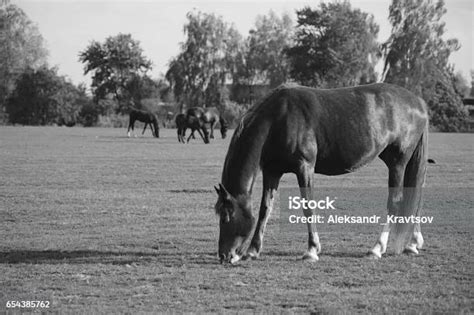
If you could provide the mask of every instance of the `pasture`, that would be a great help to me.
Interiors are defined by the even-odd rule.
[[[348,225],[325,229],[320,234],[322,249],[319,262],[311,264],[300,260],[307,242],[306,226],[296,233],[282,233],[279,226],[278,201],[268,225],[260,260],[240,262],[236,265],[220,265],[217,256],[218,223],[214,210],[216,194],[213,188],[219,181],[230,135],[223,141],[219,135],[207,146],[199,138],[186,145],[177,142],[176,130],[161,130],[159,139],[152,138],[148,129],[144,137],[127,138],[125,129],[30,127],[0,127],[0,311],[6,311],[6,301],[51,300],[50,310],[61,312],[227,312],[361,312],[365,313],[412,312],[473,312],[472,196],[474,165],[473,134],[430,134],[429,156],[438,162],[428,166],[425,215],[434,216],[434,224],[422,225],[426,245],[418,256],[395,255],[390,251],[379,261],[368,260],[363,257],[381,232],[379,225]],[[336,177],[316,176],[315,184],[335,187],[386,187],[387,171],[382,162],[378,161],[355,173]],[[258,212],[261,184],[258,180],[253,195],[254,214]],[[295,175],[287,174],[282,181],[281,187],[296,187]]]

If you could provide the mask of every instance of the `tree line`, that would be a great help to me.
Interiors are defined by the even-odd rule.
[[[129,34],[120,34],[108,37],[104,42],[93,41],[79,53],[79,60],[84,66],[84,74],[91,74],[90,97],[84,85],[77,86],[57,74],[57,69],[46,66],[47,52],[40,32],[19,7],[8,3],[0,7],[0,72],[2,76],[0,87],[2,111],[10,123],[37,125],[53,124],[70,125],[77,123],[87,126],[96,124],[99,117],[124,114],[132,107],[150,107],[146,100],[158,100],[176,105],[176,112],[192,106],[217,106],[230,120],[234,119],[271,89],[285,82],[292,82],[320,88],[342,87],[384,81],[405,87],[421,96],[429,105],[432,126],[441,131],[463,131],[468,114],[461,99],[469,93],[469,86],[449,62],[449,56],[461,47],[457,39],[445,39],[445,25],[442,18],[446,11],[444,1],[412,0],[392,0],[389,10],[389,21],[393,29],[389,38],[386,42],[378,42],[379,28],[372,15],[352,7],[349,1],[322,3],[316,8],[305,7],[296,11],[296,24],[289,14],[278,15],[271,11],[266,15],[258,16],[247,36],[242,36],[234,26],[215,14],[197,11],[189,11],[184,29],[185,39],[180,45],[178,55],[172,58],[164,77],[157,79],[151,78],[152,61],[145,56],[139,42]],[[376,73],[376,64],[383,61],[383,73]]]

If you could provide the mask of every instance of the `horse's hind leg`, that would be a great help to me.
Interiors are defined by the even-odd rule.
[[[312,188],[314,167],[314,163],[302,162],[300,169],[297,173],[297,178],[301,193],[302,198],[309,200],[313,199],[312,196]],[[307,252],[302,256],[303,260],[314,261],[319,261],[318,254],[321,250],[318,233],[317,232],[315,223],[307,223],[308,233],[308,248]],[[313,214],[313,210],[309,208],[303,210],[304,215],[308,220]]]
[[[418,254],[418,249],[421,249],[424,243],[424,241],[423,237],[421,233],[421,228],[419,223],[415,223],[413,235],[412,236],[409,244],[405,247],[405,251],[409,253]]]
[[[278,188],[278,185],[282,174],[276,174],[263,170],[263,191],[258,219],[254,234],[246,255],[245,258],[249,258],[256,259],[258,256],[261,250],[264,234],[267,221],[273,208],[274,195]]]
[[[177,128],[177,132],[178,142],[182,143],[180,142],[182,142],[181,135],[181,129],[179,128]]]
[[[134,122],[136,122],[132,119],[130,119],[128,128],[127,132],[127,136],[130,137],[131,133],[130,135],[130,129],[131,129],[133,133],[134,129]]]
[[[402,206],[403,199],[403,182],[405,167],[406,163],[399,162],[392,165],[389,161],[384,160],[389,166],[389,194],[387,203],[388,213],[390,215],[398,215],[400,207]],[[383,229],[376,243],[373,248],[369,251],[368,256],[370,258],[381,258],[384,253],[386,252],[391,226],[389,222],[386,222],[383,227]]]

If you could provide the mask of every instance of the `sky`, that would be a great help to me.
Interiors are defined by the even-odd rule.
[[[272,1],[266,0],[240,1],[180,0],[174,1],[164,0],[123,0],[119,1],[107,0],[9,0],[13,4],[18,5],[38,27],[45,40],[49,55],[48,61],[50,66],[57,66],[59,74],[66,75],[75,85],[83,82],[90,86],[90,77],[84,76],[82,63],[78,61],[79,52],[85,50],[92,40],[102,42],[108,37],[123,33],[130,33],[134,39],[139,40],[145,56],[153,62],[152,77],[157,78],[165,73],[170,60],[179,53],[179,43],[185,41],[183,27],[186,22],[186,13],[195,10],[220,15],[226,22],[234,24],[243,36],[247,36],[249,31],[253,27],[257,16],[267,14],[271,10],[280,15],[286,11],[296,21],[295,11],[306,6],[317,7],[320,1]],[[460,71],[470,83],[470,70],[474,68],[474,0],[445,0],[448,11],[444,18],[446,25],[446,38],[455,37],[461,42],[461,49],[451,55],[450,61],[455,65],[455,71]],[[388,19],[388,10],[391,0],[350,0],[352,6],[374,15],[375,20],[380,27],[378,42],[384,41],[389,37],[391,29]],[[381,64],[376,68],[381,73]]]

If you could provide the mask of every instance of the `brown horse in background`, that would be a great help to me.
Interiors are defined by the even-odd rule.
[[[216,123],[219,122],[222,139],[226,138],[228,127],[227,121],[221,115],[216,107],[210,107],[206,108],[198,107],[193,107],[188,109],[186,113],[187,117],[195,117],[202,121],[203,124],[210,124],[210,139],[214,139],[213,131]],[[201,128],[204,133],[207,132],[207,128],[205,131],[205,125]]]
[[[218,252],[221,261],[234,263],[243,258],[257,258],[261,251],[265,227],[273,206],[273,199],[283,173],[295,173],[302,196],[310,200],[314,174],[337,175],[353,172],[379,157],[388,166],[388,213],[400,216],[419,215],[421,208],[421,188],[425,178],[428,134],[428,115],[425,102],[407,90],[398,86],[380,83],[350,88],[321,90],[300,86],[281,86],[245,114],[233,136],[226,156],[220,186],[215,188],[219,196],[215,208],[220,218]],[[397,223],[386,223],[376,243],[369,252],[369,257],[380,258],[386,251],[389,233],[392,228],[395,234],[395,252],[400,253],[403,249],[416,254],[423,243],[419,224]],[[254,183],[259,169],[263,175],[263,191],[258,218],[252,238],[250,237],[255,222],[251,210],[251,196]],[[308,248],[303,257],[306,261],[316,261],[321,248],[315,225],[308,223]],[[306,219],[314,214],[310,208],[303,211]],[[246,250],[245,244],[249,239],[250,244]]]
[[[129,114],[129,124],[127,132],[128,137],[130,137],[130,130],[134,131],[134,125],[137,120],[145,123],[144,130],[143,128],[142,135],[143,135],[146,129],[147,125],[149,125],[152,133],[154,137],[159,138],[159,130],[158,119],[156,115],[148,111],[144,110],[132,109]]]
[[[189,143],[190,138],[194,136],[194,131],[198,131],[202,138],[205,143],[209,142],[207,135],[207,129],[205,134],[201,133],[202,124],[199,119],[193,116],[188,117],[184,114],[178,114],[175,118],[176,128],[177,126],[177,131],[178,141],[185,144],[185,134],[187,129],[190,128],[192,132],[191,133],[187,141]]]

